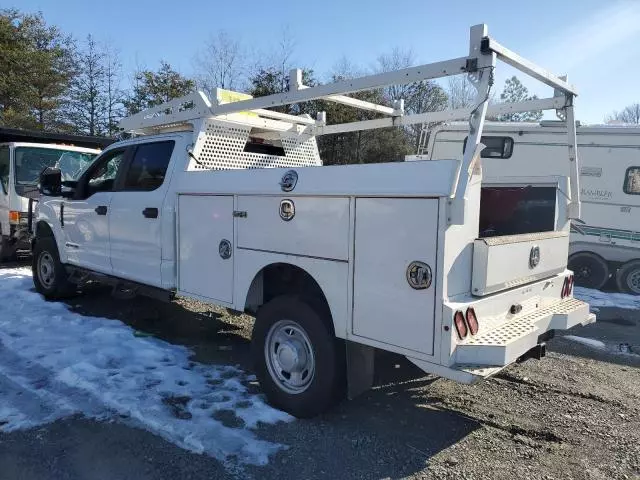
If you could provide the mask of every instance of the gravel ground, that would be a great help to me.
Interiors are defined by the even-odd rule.
[[[0,479],[105,479],[296,478],[319,479],[375,478],[530,479],[639,479],[640,471],[640,355],[599,351],[559,337],[551,341],[547,358],[511,366],[496,377],[471,387],[426,375],[398,356],[381,354],[376,358],[377,378],[375,388],[355,400],[343,403],[330,413],[316,419],[260,427],[259,437],[290,446],[276,455],[266,467],[249,467],[231,472],[211,457],[189,453],[147,432],[116,423],[101,423],[79,418],[66,419],[34,430],[0,434]],[[250,371],[249,346],[252,318],[230,314],[195,301],[180,300],[168,305],[148,299],[114,300],[107,290],[98,288],[68,302],[75,312],[121,320],[139,330],[193,349],[196,362],[236,364]],[[640,354],[640,311],[601,308],[598,323],[572,330],[571,334],[598,339],[610,344],[627,343]]]

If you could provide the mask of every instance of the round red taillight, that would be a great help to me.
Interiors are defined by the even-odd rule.
[[[466,319],[469,330],[471,334],[471,335],[475,335],[478,331],[479,327],[477,318],[475,312],[475,310],[471,307],[469,307],[466,311]]]
[[[457,311],[454,316],[454,324],[459,338],[464,339],[467,335],[468,332],[463,313],[461,311]]]
[[[572,293],[572,289],[574,285],[574,276],[572,275],[571,274],[568,278],[567,285],[568,283],[567,292],[567,296],[570,296]]]

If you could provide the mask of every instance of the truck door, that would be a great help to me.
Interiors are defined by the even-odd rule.
[[[123,161],[127,151],[126,147],[107,152],[91,166],[79,181],[75,198],[63,201],[61,205],[60,218],[61,226],[65,236],[65,251],[69,263],[100,272],[110,274],[112,270],[109,255],[109,211],[113,193],[122,170]]]
[[[113,268],[113,275],[153,286],[161,286],[162,238],[163,217],[168,214],[162,208],[170,182],[167,173],[175,143],[174,139],[142,143],[132,147],[133,151],[124,169],[122,186],[113,194],[109,218],[111,264]],[[173,214],[166,218],[173,226]]]

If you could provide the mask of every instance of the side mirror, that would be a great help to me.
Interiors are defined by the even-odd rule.
[[[51,196],[62,196],[62,182],[60,169],[52,167],[46,167],[41,173],[39,179],[39,191],[42,195]]]

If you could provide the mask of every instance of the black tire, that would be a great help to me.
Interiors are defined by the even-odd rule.
[[[15,251],[10,244],[9,238],[4,236],[0,237],[0,262],[4,262],[11,261],[15,255]]]
[[[616,283],[620,292],[631,294],[640,295],[640,259],[630,261],[622,265],[622,267],[617,271],[616,278]]]
[[[344,397],[346,381],[345,371],[345,354],[343,343],[335,337],[330,319],[323,308],[313,307],[314,302],[295,295],[284,295],[271,300],[259,310],[253,332],[251,346],[256,375],[270,403],[275,406],[299,418],[309,418],[325,412]],[[275,371],[280,364],[280,355],[275,355],[276,351],[287,353],[288,343],[306,345],[304,341],[300,342],[300,332],[295,332],[283,337],[292,339],[287,343],[270,340],[278,332],[284,331],[288,328],[300,328],[309,341],[314,368],[306,379],[303,372],[299,372],[307,383],[302,391],[287,391],[286,369],[280,369],[280,374],[285,380],[279,380]],[[272,351],[273,360],[267,359],[267,351]],[[292,356],[297,360],[307,353]],[[307,348],[300,348],[300,352],[308,352]],[[292,371],[304,368],[297,365]]]
[[[575,283],[577,286],[595,289],[599,289],[603,287],[608,280],[610,276],[609,268],[607,263],[603,258],[596,254],[589,252],[579,252],[569,256],[568,268],[574,272]]]
[[[54,237],[43,237],[37,239],[33,252],[32,263],[32,272],[34,285],[37,291],[48,299],[53,300],[67,297],[75,292],[75,288],[68,280],[68,275],[63,265],[60,261],[56,243]],[[43,270],[46,261],[46,269],[47,273]]]

